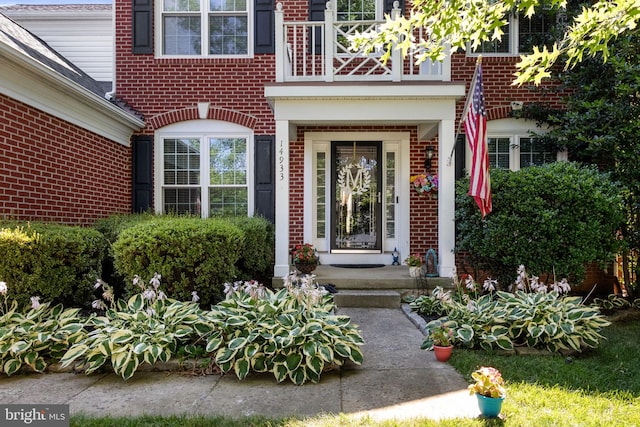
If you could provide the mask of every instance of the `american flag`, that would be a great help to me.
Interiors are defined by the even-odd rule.
[[[475,78],[471,83],[472,97],[468,107],[466,115],[464,119],[464,125],[468,143],[470,147],[472,155],[472,159],[469,195],[473,196],[480,209],[483,219],[492,209],[492,202],[489,169],[489,162],[486,131],[487,123],[483,85],[482,78],[482,70],[481,63],[478,63],[476,71]]]

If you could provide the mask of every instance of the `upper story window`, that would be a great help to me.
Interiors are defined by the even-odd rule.
[[[160,18],[156,25],[159,36],[162,56],[248,56],[252,54],[251,38],[252,24],[251,1],[245,0],[163,0],[159,3],[161,10],[155,15]]]
[[[251,210],[253,203],[249,186],[250,180],[250,160],[251,134],[239,126],[221,122],[207,120],[208,127],[198,122],[187,122],[175,124],[162,129],[156,135],[156,211],[164,213],[188,213],[205,217],[216,215],[247,216]]]
[[[566,25],[566,13],[548,10],[539,12],[529,18],[523,15],[517,16],[510,16],[509,23],[502,28],[503,34],[501,39],[484,42],[475,52],[468,52],[472,55],[482,54],[486,56],[513,55],[517,55],[523,53],[531,53],[534,46],[546,46],[550,48],[555,40],[560,36]]]

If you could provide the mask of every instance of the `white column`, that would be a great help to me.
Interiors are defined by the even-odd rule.
[[[275,32],[275,60],[276,82],[283,82],[285,78],[286,48],[285,44],[284,23],[284,17],[283,6],[281,2],[277,2],[276,9],[274,12]]]
[[[288,274],[290,269],[289,262],[289,122],[285,120],[276,120],[276,154],[275,165],[276,169],[275,173],[276,177],[275,193],[275,231],[276,235],[275,246],[275,256],[274,277],[282,277]]]
[[[392,63],[392,82],[398,82],[402,80],[403,68],[403,60],[401,51],[396,48],[398,43],[394,43],[393,48],[391,55]],[[393,8],[391,12],[391,18],[395,20],[400,17],[401,11],[399,8],[399,2],[394,0],[393,4]]]
[[[326,6],[325,13],[324,30],[323,34],[324,38],[323,52],[325,64],[325,82],[332,82],[334,79],[334,40],[336,36],[334,29],[334,16],[331,1],[327,1]]]
[[[448,153],[450,153],[455,143],[455,120],[442,120],[439,125],[439,144],[438,167],[439,186],[438,193],[438,243],[439,249],[438,253],[439,271],[439,277],[449,277],[455,264],[455,257],[453,251],[455,244],[455,161],[452,160],[451,164],[447,166]]]

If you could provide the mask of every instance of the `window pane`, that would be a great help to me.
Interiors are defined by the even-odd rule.
[[[325,238],[326,236],[326,197],[326,155],[323,151],[316,153],[316,189],[317,193],[316,198],[316,238]]]
[[[556,157],[555,153],[549,151],[545,151],[543,147],[537,147],[535,139],[531,138],[520,138],[520,167],[522,168],[534,165],[540,165],[556,161]]]
[[[165,139],[163,144],[164,148],[164,185],[200,185],[200,143],[198,139]]]
[[[201,215],[201,205],[200,188],[164,188],[163,192],[164,202],[164,213],[177,213],[181,214],[188,213],[194,215]]]
[[[235,55],[248,53],[248,39],[247,16],[220,16],[210,16],[209,23],[209,36],[210,40],[209,53],[220,55]]]
[[[201,52],[201,22],[199,16],[165,16],[163,22],[163,43],[164,41],[163,53],[169,55],[199,55]]]
[[[210,152],[210,181],[211,185],[247,185],[247,156],[246,158],[247,143],[246,139],[242,138],[209,138]]]
[[[519,18],[519,52],[525,53],[532,52],[534,46],[546,46],[550,48],[556,39],[556,13],[552,12],[540,12],[527,19],[523,14]]]
[[[376,4],[375,0],[337,0],[337,20],[342,21],[371,20],[375,20],[376,16]]]
[[[510,169],[509,160],[510,138],[488,138],[488,149],[490,166],[496,168]]]
[[[199,0],[164,0],[163,6],[163,10],[167,12],[172,11],[200,11],[200,4]]]
[[[396,205],[395,184],[396,170],[395,153],[391,152],[386,154],[386,184],[385,199],[386,205],[386,238],[395,238],[395,217]]]
[[[228,216],[248,216],[248,192],[246,187],[225,188],[217,187],[215,188],[209,188],[210,210],[211,215]]]
[[[246,0],[210,0],[210,11],[247,11],[247,4]]]
[[[506,54],[510,53],[510,31],[512,27],[508,22],[507,24],[501,27],[502,33],[501,39],[490,40],[481,43],[478,47],[473,53],[502,54]],[[512,21],[509,18],[508,21]]]

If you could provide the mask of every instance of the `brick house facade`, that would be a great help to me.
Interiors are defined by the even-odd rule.
[[[95,186],[79,188],[85,201],[93,198],[105,207],[98,211],[88,206],[76,206],[66,223],[128,209],[189,212],[205,216],[230,213],[266,216],[276,224],[276,277],[289,272],[289,247],[306,242],[316,245],[323,263],[392,263],[391,251],[399,250],[401,260],[410,253],[425,253],[430,247],[438,251],[440,276],[447,276],[454,265],[454,182],[468,167],[467,147],[455,139],[477,57],[458,52],[441,64],[416,64],[395,54],[386,65],[374,58],[352,55],[343,50],[338,32],[355,26],[334,3],[317,0],[294,1],[279,4],[266,0],[245,3],[189,2],[191,10],[179,10],[182,4],[149,0],[114,0],[114,94],[145,119],[138,128],[130,129],[131,140],[117,146],[95,137],[90,146],[102,154],[92,162],[77,155],[75,161],[96,168]],[[482,56],[489,137],[494,145],[492,161],[515,170],[529,154],[514,150],[536,124],[512,118],[513,107],[540,100],[559,107],[561,95],[542,88],[511,86],[518,56],[511,46],[507,52]],[[431,170],[441,180],[437,197],[421,197],[410,188],[409,177],[425,171],[425,148],[434,148]],[[410,3],[393,10],[392,1],[376,1],[374,15],[359,15],[366,22],[379,22],[385,13],[408,13]],[[76,151],[83,150],[83,129],[64,141]],[[62,177],[61,181],[79,182],[77,174]],[[34,170],[34,192],[41,181]],[[455,144],[454,162],[447,161]]]
[[[434,248],[439,252],[441,273],[446,276],[455,262],[450,250],[454,245],[453,209],[453,182],[464,167],[464,149],[457,151],[457,166],[447,164],[448,151],[453,147],[455,134],[476,62],[474,55],[454,54],[436,75],[426,75],[420,67],[396,57],[391,60],[392,71],[346,74],[367,62],[359,58],[350,63],[326,34],[338,27],[341,11],[325,10],[325,1],[294,1],[279,5],[267,0],[257,0],[245,10],[226,11],[247,21],[246,48],[227,54],[217,50],[213,26],[199,34],[170,26],[188,15],[202,27],[218,19],[217,10],[205,11],[207,2],[202,3],[200,12],[163,9],[161,3],[144,0],[115,0],[115,33],[116,93],[146,117],[146,128],[138,137],[149,150],[145,155],[154,159],[153,186],[141,187],[148,205],[158,212],[176,209],[208,214],[218,212],[214,207],[218,182],[181,181],[173,164],[180,156],[175,146],[162,151],[182,134],[203,142],[209,133],[239,134],[247,140],[245,172],[246,202],[241,206],[248,214],[261,213],[275,221],[277,232],[275,276],[289,271],[288,248],[307,241],[318,248],[323,263],[391,263],[390,252],[397,248],[403,258],[408,254]],[[379,209],[375,243],[348,242],[340,248],[339,226],[349,231],[350,225],[339,225],[339,202],[328,196],[336,193],[337,170],[330,170],[339,150],[350,151],[348,144],[367,146],[368,142],[379,144],[377,162],[384,163],[384,187],[378,196]],[[512,102],[525,103],[542,99],[559,104],[560,100],[527,87],[511,86],[517,55],[488,56],[483,60],[487,111],[491,121],[511,121]],[[421,198],[409,188],[409,176],[424,172],[426,146],[436,147],[432,171],[440,176],[439,198]],[[376,4],[376,20],[392,10],[391,2]],[[189,43],[182,43],[177,35],[192,37]],[[201,155],[211,155],[209,150],[198,145]],[[363,216],[374,222],[368,206]],[[195,154],[189,158],[208,166]],[[399,6],[407,14],[410,4]],[[304,25],[324,25],[323,31],[318,28]]]

